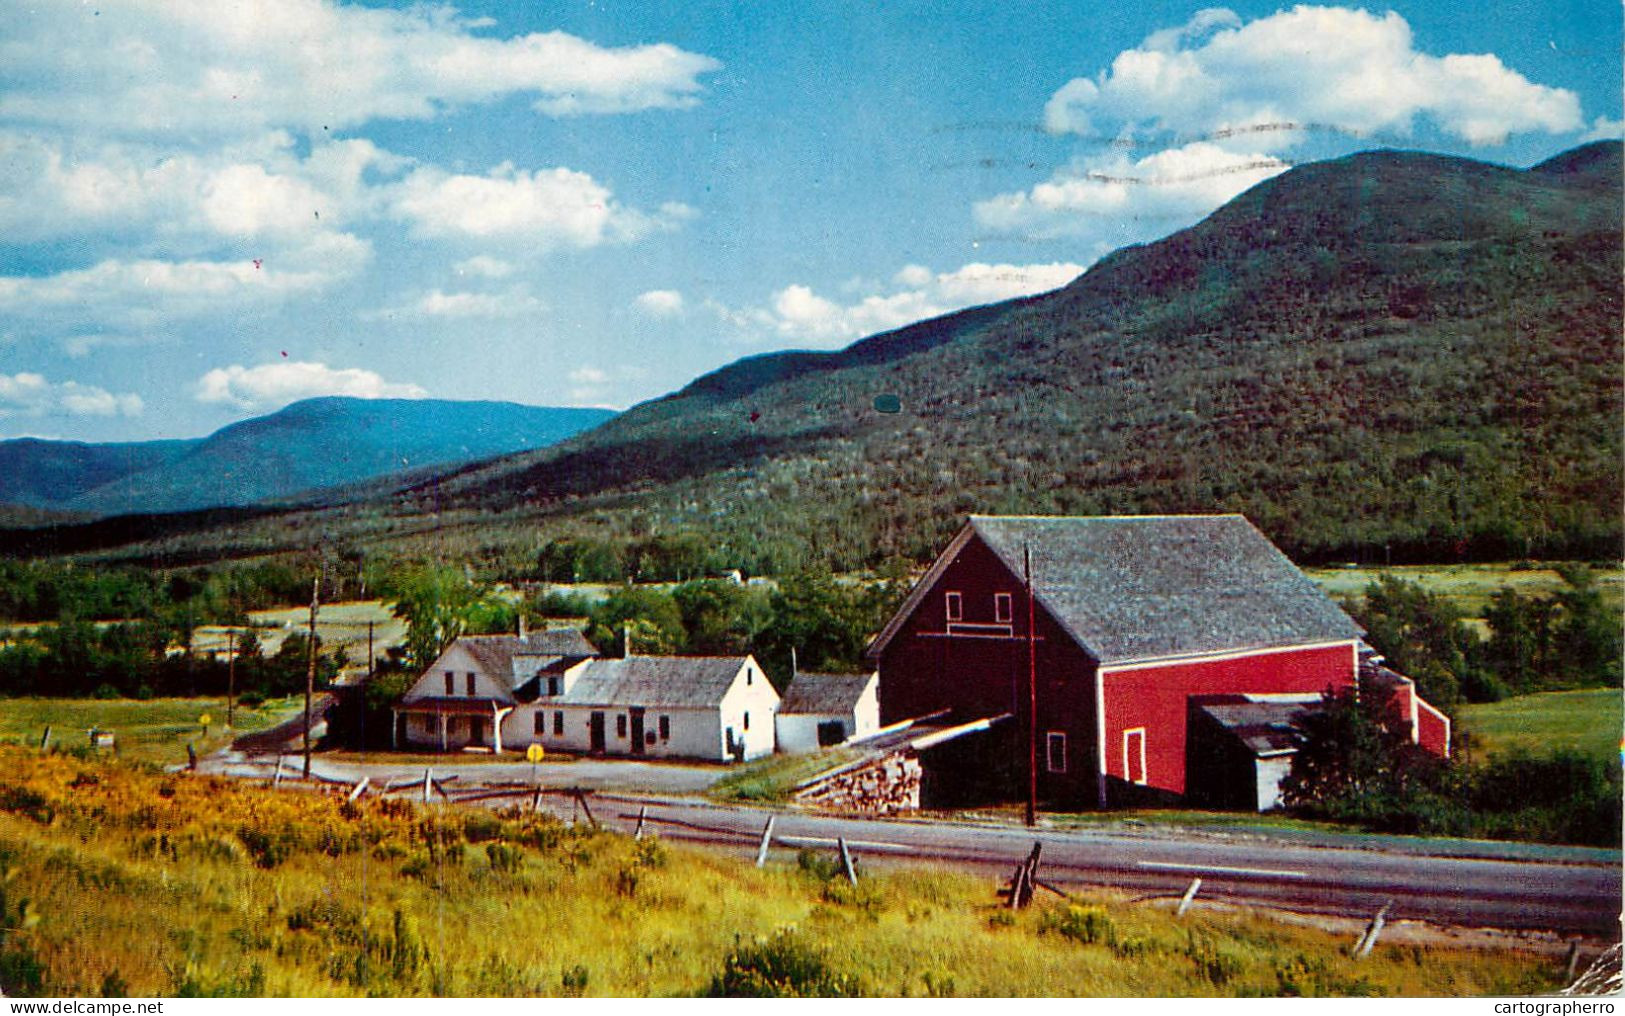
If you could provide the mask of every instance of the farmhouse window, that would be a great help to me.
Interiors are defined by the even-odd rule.
[[[564,715],[562,711],[556,711],[554,714],[554,736],[562,736],[564,732]]]
[[[624,739],[627,735],[627,718],[626,714],[618,714],[616,718],[616,725],[617,737]]]
[[[533,732],[537,735],[544,735],[546,732],[546,714],[541,712],[534,713],[534,725]]]
[[[747,687],[753,684],[753,670],[751,667],[747,666],[745,670],[747,681]]]
[[[1050,731],[1046,737],[1046,754],[1047,770],[1052,773],[1065,773],[1067,769],[1067,737],[1064,732]]]
[[[435,728],[434,717],[426,715],[421,717],[421,728],[426,733],[433,733]]]
[[[669,740],[670,734],[670,717],[664,715],[659,717],[659,736],[662,741]]]
[[[744,730],[747,731],[750,729],[750,716],[747,710],[743,715],[743,720],[742,725]]]
[[[962,596],[960,592],[947,592],[945,596],[946,617],[948,621],[958,621],[963,619]]]
[[[466,694],[473,697],[476,693],[476,675],[472,672],[466,673]]]
[[[560,678],[551,676],[548,680],[548,696],[556,696],[560,694]]]
[[[1012,619],[1012,597],[1010,593],[996,593],[994,598],[995,614],[995,621],[999,623],[1010,623]]]
[[[445,690],[447,695],[455,695],[455,675],[453,671],[446,671],[444,676],[445,678]]]

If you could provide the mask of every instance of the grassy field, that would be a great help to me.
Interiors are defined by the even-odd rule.
[[[1460,708],[1457,718],[1462,727],[1476,738],[1483,752],[1521,748],[1533,754],[1546,754],[1557,748],[1574,748],[1605,760],[1617,759],[1621,744],[1622,720],[1622,692],[1618,689],[1593,689],[1573,691],[1548,692],[1510,698],[1496,703],[1467,705]]]
[[[0,881],[6,894],[0,924],[25,927],[0,943],[0,976],[9,995],[569,995],[657,997],[722,994],[1061,996],[1494,995],[1548,992],[1560,985],[1560,959],[1510,948],[1455,949],[1436,936],[1411,936],[1400,926],[1363,962],[1348,956],[1353,929],[1336,933],[1241,910],[1200,908],[1176,921],[1166,904],[1138,904],[1107,895],[1010,911],[996,903],[989,880],[937,870],[864,871],[859,888],[836,876],[827,854],[767,865],[563,824],[547,816],[366,799],[351,807],[335,796],[249,786],[215,778],[157,774],[114,763],[0,748]]]
[[[52,744],[75,747],[88,744],[87,732],[92,728],[114,732],[118,757],[164,765],[186,761],[186,745],[191,742],[201,755],[226,745],[234,733],[225,727],[226,711],[223,698],[160,698],[148,700],[112,699],[19,698],[0,700],[0,741],[37,746],[45,725],[52,726]],[[270,699],[258,708],[238,707],[235,715],[235,734],[267,728],[291,716],[302,707],[302,699]],[[206,735],[198,720],[206,714],[211,719]]]
[[[1304,569],[1327,593],[1340,598],[1357,598],[1383,574],[1420,585],[1428,591],[1446,598],[1469,619],[1481,619],[1494,593],[1506,586],[1525,596],[1550,596],[1567,587],[1562,578],[1551,566],[1495,563],[1490,564],[1323,568]],[[1617,610],[1625,606],[1625,569],[1595,569],[1594,574],[1606,600]]]
[[[799,754],[775,754],[733,768],[712,787],[709,795],[725,801],[782,801],[787,799],[798,784],[822,772],[861,757],[861,751],[836,747],[815,752]]]

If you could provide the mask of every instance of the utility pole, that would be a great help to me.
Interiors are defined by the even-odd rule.
[[[317,659],[316,636],[316,625],[319,601],[320,574],[313,580],[312,595],[309,613],[307,657],[307,677],[304,700],[303,761],[303,777],[309,780],[311,773],[311,743],[312,701]]]
[[[234,729],[235,688],[236,634],[235,628],[229,628],[228,633],[228,685],[227,726]]]
[[[1027,798],[1025,814],[1026,825],[1032,828],[1036,823],[1037,775],[1036,756],[1037,734],[1036,711],[1036,665],[1035,610],[1031,570],[1030,545],[1024,545],[1024,580],[1027,596],[1028,689],[1027,716],[1028,765],[1027,770]]]

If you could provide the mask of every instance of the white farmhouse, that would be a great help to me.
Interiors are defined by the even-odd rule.
[[[509,746],[536,743],[548,750],[633,757],[740,761],[773,753],[779,696],[757,662],[749,655],[741,657],[636,656],[620,659],[560,659],[514,690],[518,704],[503,720],[502,739]]]
[[[596,655],[593,646],[576,629],[556,629],[523,635],[461,636],[448,646],[394,707],[393,745],[427,747],[444,751],[474,746],[502,751],[504,720],[518,704],[513,691],[545,669]]]
[[[879,729],[878,672],[864,674],[833,674],[799,673],[792,680],[781,701],[776,723],[778,750],[785,752],[811,751],[872,733]]]

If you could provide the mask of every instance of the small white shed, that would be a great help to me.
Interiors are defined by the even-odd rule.
[[[864,674],[833,674],[799,673],[793,678],[780,704],[776,728],[779,750],[785,752],[811,751],[871,733],[879,729],[878,672]]]

